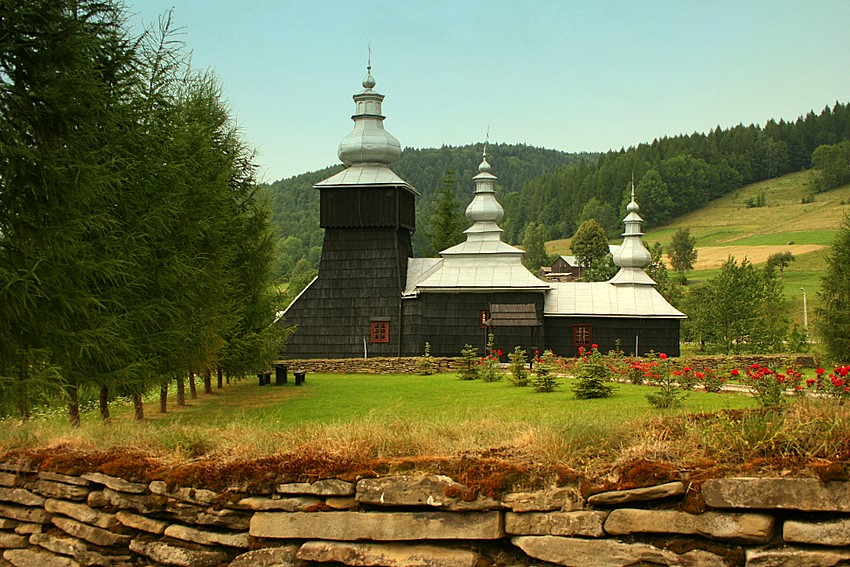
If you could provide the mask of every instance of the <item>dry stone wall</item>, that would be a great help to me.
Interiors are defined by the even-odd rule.
[[[329,359],[294,359],[277,361],[282,364],[286,364],[290,373],[296,371],[304,371],[320,373],[369,374],[419,374],[422,362],[422,357],[375,357],[371,358]],[[431,357],[430,362],[433,373],[458,371],[461,360],[459,357]]]
[[[0,566],[30,567],[217,566],[251,567],[331,565],[410,567],[459,567],[564,565],[590,567],[641,565],[712,566],[831,566],[850,562],[850,483],[800,478],[731,478],[707,480],[699,486],[684,481],[634,489],[583,495],[579,484],[513,492],[494,497],[478,495],[446,475],[410,475],[364,478],[352,483],[330,478],[310,483],[281,483],[260,493],[249,494],[238,487],[219,493],[199,487],[172,487],[160,481],[137,483],[98,473],[71,476],[0,463]]]
[[[373,358],[327,359],[298,359],[282,360],[277,362],[287,365],[289,372],[302,371],[322,373],[367,374],[419,374],[423,357],[375,357]],[[816,367],[820,363],[817,357],[810,355],[738,355],[734,356],[699,356],[687,357],[687,363],[693,366],[711,368],[719,370],[724,366],[734,366],[742,369],[748,367],[754,363],[776,369],[782,369],[792,365],[803,367]],[[431,366],[434,373],[459,371],[463,360],[458,357],[431,357]]]

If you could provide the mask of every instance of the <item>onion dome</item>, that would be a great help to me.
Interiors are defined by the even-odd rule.
[[[624,239],[622,245],[613,253],[613,261],[615,265],[619,266],[620,270],[610,281],[615,284],[637,284],[652,285],[656,283],[643,271],[651,262],[651,255],[642,242],[641,224],[644,220],[638,215],[639,207],[635,199],[634,185],[632,183],[631,199],[627,207],[627,215],[624,220],[625,231],[622,235]]]
[[[501,220],[504,215],[504,211],[502,207],[495,197],[495,182],[498,178],[490,173],[490,166],[485,152],[479,168],[479,172],[473,179],[475,183],[475,187],[473,200],[466,209],[466,216],[472,223],[483,222],[488,222],[495,223]]]
[[[345,164],[350,166],[355,164],[370,163],[390,164],[399,158],[401,151],[400,142],[384,129],[383,122],[385,118],[381,113],[381,104],[385,96],[372,90],[376,83],[371,74],[371,64],[367,68],[367,74],[362,83],[365,90],[353,96],[356,107],[355,113],[352,117],[354,128],[340,143],[338,153],[339,159]]]

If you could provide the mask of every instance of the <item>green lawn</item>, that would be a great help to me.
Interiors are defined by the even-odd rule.
[[[653,434],[649,422],[664,417],[754,406],[752,398],[736,394],[691,393],[684,408],[676,410],[654,410],[644,398],[653,388],[621,384],[612,398],[596,400],[575,400],[569,388],[570,378],[562,378],[563,385],[554,393],[536,393],[529,387],[517,388],[507,382],[461,381],[456,374],[419,375],[359,375],[309,374],[304,386],[259,386],[252,381],[237,382],[179,408],[172,406],[162,415],[155,400],[146,405],[146,419],[142,424],[131,419],[129,406],[114,406],[112,423],[102,425],[95,412],[85,413],[81,429],[71,430],[60,411],[22,424],[9,420],[0,433],[0,453],[13,448],[42,447],[58,444],[100,449],[132,446],[179,460],[209,454],[234,457],[262,456],[288,450],[308,450],[329,454],[356,454],[359,459],[403,458],[488,452],[497,448],[536,462],[581,462],[600,458]]]
[[[416,375],[359,375],[311,374],[303,387],[261,387],[243,382],[230,387],[225,395],[209,398],[191,408],[166,414],[155,420],[181,425],[198,425],[235,420],[243,423],[257,423],[272,429],[283,430],[308,424],[355,423],[360,420],[453,423],[486,420],[499,420],[508,423],[545,423],[566,425],[577,420],[618,421],[625,415],[635,418],[659,414],[643,398],[651,389],[647,386],[619,385],[616,397],[598,400],[576,400],[568,388],[573,379],[561,379],[566,384],[553,393],[536,393],[529,387],[514,387],[505,380],[491,383],[459,380],[456,374]],[[684,411],[711,411],[728,407],[747,407],[750,398],[732,395],[710,395],[695,391],[689,398]]]

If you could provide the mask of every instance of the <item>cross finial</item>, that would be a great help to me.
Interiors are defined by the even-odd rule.
[[[488,125],[485,136],[485,141],[483,151],[483,156],[486,160],[487,154],[487,147],[489,143],[489,136],[490,124],[488,124]]]

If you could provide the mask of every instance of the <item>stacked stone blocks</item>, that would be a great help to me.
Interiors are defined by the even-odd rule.
[[[137,483],[95,472],[76,476],[34,470],[13,464],[0,464],[0,566],[30,567],[123,566],[305,566],[321,564],[452,567],[557,565],[596,566],[641,565],[721,566],[840,565],[850,560],[850,483],[801,478],[735,478],[706,480],[701,487],[682,481],[641,488],[584,495],[579,484],[510,492],[492,498],[442,475],[403,475],[359,479],[356,483],[331,478],[308,483],[284,483],[251,493],[243,485],[220,493],[199,487],[172,487],[161,481]],[[685,500],[700,502],[701,514],[683,511]]]

